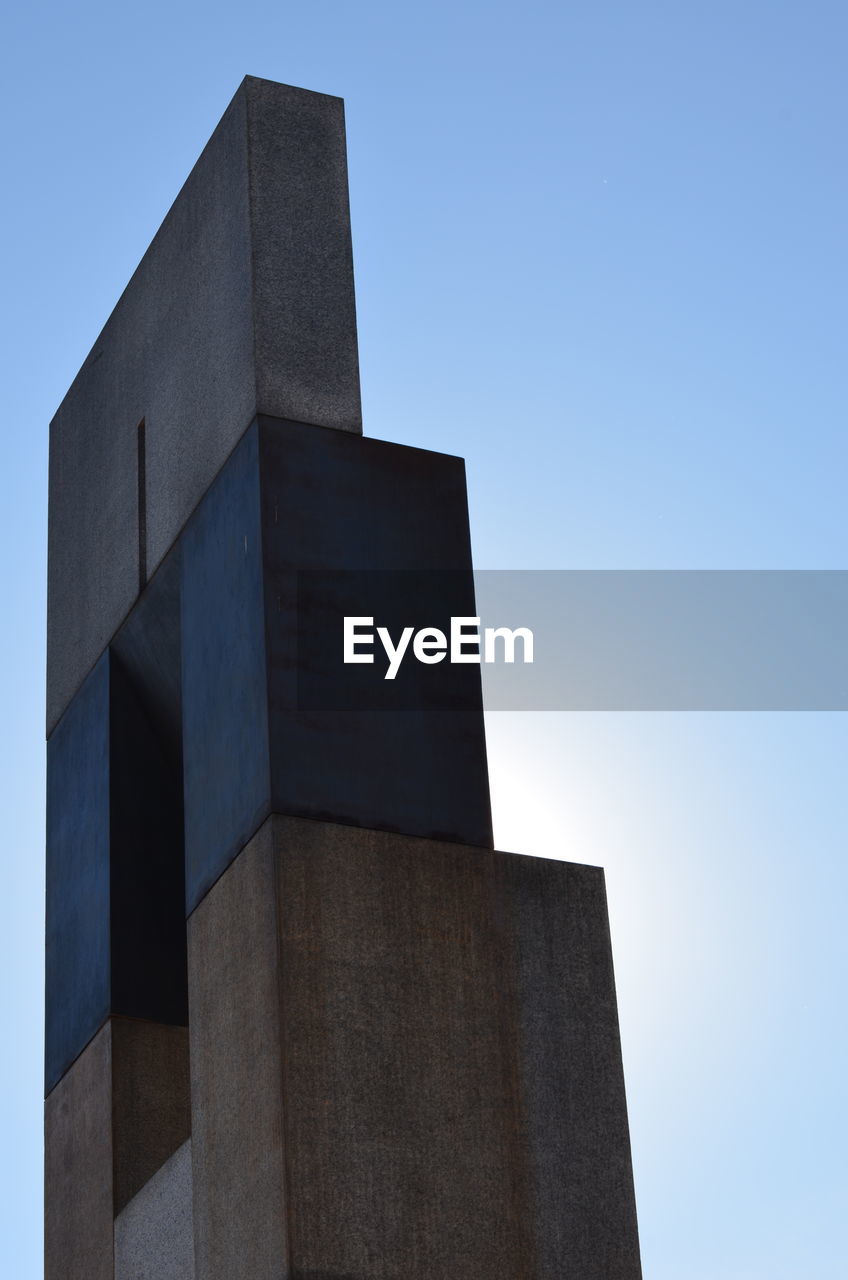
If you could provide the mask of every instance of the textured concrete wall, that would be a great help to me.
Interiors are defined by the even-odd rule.
[[[113,1202],[112,1059],[111,1028],[106,1025],[47,1098],[45,1106],[45,1280],[113,1280]]]
[[[202,901],[189,920],[194,1186],[198,1274],[216,1280],[242,1273],[264,1280],[285,1275],[417,1280],[474,1280],[495,1275],[538,1280],[636,1280],[640,1274],[621,1065],[601,872],[559,863],[541,864],[554,892],[540,900],[535,861],[461,846],[312,821],[273,817]],[[538,945],[551,947],[552,965],[539,963]],[[597,1026],[587,1014],[595,1001],[602,1012]]]
[[[193,509],[255,414],[262,412],[356,432],[361,426],[343,110],[342,100],[248,77],[239,89],[73,383],[51,424],[48,601],[48,732],[134,602],[142,578],[155,570]],[[144,485],[140,485],[138,428],[144,420]],[[140,557],[140,528],[144,525],[144,555]]]
[[[114,1209],[119,1212],[190,1134],[189,1039],[187,1029],[132,1019],[116,1018],[110,1020],[112,1043],[112,1091],[114,1170]]]
[[[129,1019],[109,1019],[46,1098],[45,1109],[45,1280],[113,1280],[113,1219],[186,1139],[190,1130],[187,1030]]]
[[[114,1280],[195,1280],[192,1203],[191,1143],[189,1139],[161,1167],[117,1216],[114,1228]]]
[[[337,98],[249,77],[244,84],[249,142],[248,169],[250,199],[256,412],[354,432],[362,431],[343,102]]]
[[[495,875],[509,940],[509,970],[512,995],[509,1033],[515,1044],[520,1142],[527,1211],[527,1229],[534,1242],[536,1276],[551,1280],[634,1277],[641,1274],[628,1127],[604,876],[599,868],[510,854],[495,854]]]
[[[266,823],[251,845],[204,900],[189,922],[190,950],[193,958],[190,994],[191,1044],[192,1149],[194,1188],[195,1253],[198,1275],[207,1280],[244,1275],[254,1280],[279,1280],[287,1275],[286,1260],[288,1256],[285,1152],[283,1135],[282,1032],[279,1004],[278,938],[271,823]]]

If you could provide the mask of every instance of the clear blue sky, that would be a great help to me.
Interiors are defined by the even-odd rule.
[[[27,1280],[40,1276],[44,584],[48,421],[181,183],[245,72],[341,95],[346,99],[365,423],[369,434],[466,456],[476,562],[486,568],[845,568],[846,383],[848,11],[837,2],[543,3],[197,3],[83,3],[17,5],[6,13],[2,43],[3,263],[2,663],[7,730],[1,742],[5,821],[0,912],[4,1051],[0,1058],[0,1235],[4,1274]],[[846,1145],[845,717],[834,715],[499,715],[490,717],[490,752],[498,838],[503,847],[604,864],[608,877],[646,1280],[838,1280],[848,1274]]]

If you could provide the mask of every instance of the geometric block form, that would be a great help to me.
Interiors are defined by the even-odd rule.
[[[198,1275],[207,1280],[244,1275],[256,1280],[273,1280],[288,1274],[287,1201],[281,1082],[281,1030],[278,1020],[278,967],[274,954],[277,938],[273,867],[266,851],[270,820],[205,898],[188,921],[192,1014],[190,1042],[195,1260]]]
[[[45,1105],[45,1263],[47,1280],[113,1280],[113,1219],[184,1142],[190,1131],[187,1029],[117,1018],[106,1023],[48,1096]]]
[[[48,733],[128,612],[143,582],[157,568],[196,504],[255,415],[262,412],[354,432],[361,428],[343,105],[340,99],[248,77],[241,85],[80,370],[51,424],[48,622]]]
[[[191,1143],[189,1139],[162,1166],[117,1216],[114,1228],[115,1269],[114,1280],[195,1280],[192,1216]]]
[[[45,1102],[45,1280],[113,1280],[113,1156],[111,1066],[111,1031],[108,1023],[87,1047]]]
[[[633,1177],[604,874],[600,868],[513,854],[496,854],[496,870],[510,949],[511,1035],[515,1039],[521,1143],[525,1165],[528,1234],[533,1238],[536,1277],[637,1277],[641,1275]]]
[[[259,1280],[286,1275],[475,1279],[501,1275],[546,1280],[639,1280],[640,1267],[603,879],[600,870],[335,824],[272,816],[189,917],[193,1179],[197,1274],[211,1280],[247,1275]]]
[[[45,1092],[49,1092],[111,1014],[185,1026],[187,1022],[181,775],[116,656],[107,650],[74,699],[48,742]]]
[[[110,1020],[112,1041],[112,1086],[114,1161],[114,1213],[118,1214],[164,1163],[190,1135],[189,1037],[187,1029],[133,1019],[115,1018]]]
[[[187,911],[191,911],[271,811],[491,847],[492,837],[479,666],[457,664],[425,665],[410,657],[396,681],[384,680],[382,666],[342,666],[342,616],[363,613],[390,624],[449,625],[449,617],[475,614],[464,470],[462,459],[264,417],[252,425],[195,513],[180,540],[183,741]],[[372,701],[350,706],[333,704],[333,670],[353,689],[355,677],[366,678]],[[303,705],[303,693],[330,690],[329,705]]]

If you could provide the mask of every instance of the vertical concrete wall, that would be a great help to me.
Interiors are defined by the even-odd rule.
[[[635,1280],[640,1275],[623,1084],[601,873],[594,869],[536,860],[333,824],[272,817],[195,910],[189,921],[194,1205],[198,1275],[215,1280],[244,1272],[256,1277],[301,1276],[471,1280],[498,1275],[535,1280]],[[550,964],[539,964],[538,946],[551,947]],[[539,867],[553,892],[539,896]]]
[[[641,1274],[633,1177],[604,876],[599,868],[512,854],[496,854],[495,877],[508,940],[511,1005],[508,1027],[515,1049],[520,1157],[525,1179],[526,1228],[533,1240],[535,1275],[543,1280],[636,1277]]]
[[[191,1047],[192,1151],[196,1271],[200,1277],[248,1275],[255,1280],[278,1280],[289,1275],[288,1209],[282,1087],[282,1031],[279,1014],[279,977],[271,822],[267,822],[252,842],[249,856],[238,859],[189,920],[192,982],[190,995],[193,1036]]]
[[[114,1231],[114,1280],[195,1280],[192,1198],[191,1143],[190,1138],[170,1157],[117,1216]]]
[[[242,84],[150,246],[51,423],[48,594],[48,732],[133,605],[141,581],[154,572],[212,480],[257,412],[359,433],[361,424],[343,105],[340,99],[248,77]]]
[[[45,1107],[45,1280],[113,1280],[113,1220],[114,1214],[111,1029],[107,1024],[48,1096]]]
[[[45,1103],[45,1275],[48,1280],[113,1280],[113,1220],[151,1177],[187,1139],[190,1127],[187,1030],[147,1022],[115,1018],[108,1021],[50,1092]]]
[[[239,89],[51,422],[48,591],[48,829],[46,1071],[48,1273],[57,1280],[90,1280],[111,1273],[112,1254],[105,1223],[186,1137],[187,1036],[182,798],[182,722],[179,533],[257,413],[265,411],[356,434],[361,430],[343,107],[342,100],[248,77]]]

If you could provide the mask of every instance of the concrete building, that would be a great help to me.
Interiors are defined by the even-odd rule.
[[[248,77],[240,87],[56,413],[50,439],[46,1069],[46,1277],[55,1280],[634,1280],[641,1274],[603,873],[600,869],[494,851],[478,667],[408,664],[395,682],[380,682],[371,667],[339,667],[341,619],[353,613],[422,624],[475,612],[462,459],[362,437],[343,109],[335,98]]]

